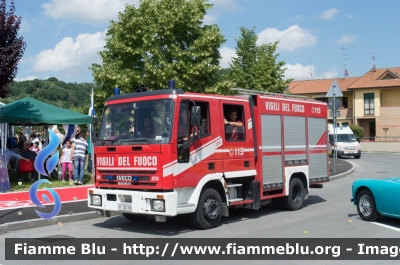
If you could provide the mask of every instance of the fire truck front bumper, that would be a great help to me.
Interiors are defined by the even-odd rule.
[[[177,194],[175,191],[169,192],[147,192],[123,190],[109,190],[92,188],[88,190],[88,207],[91,208],[102,211],[111,211],[144,215],[165,216],[177,216]]]

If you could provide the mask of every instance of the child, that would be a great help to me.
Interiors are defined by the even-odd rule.
[[[67,140],[65,144],[66,146],[67,147],[63,148],[61,157],[58,164],[60,165],[61,163],[62,167],[62,182],[65,182],[64,178],[67,167],[68,167],[69,175],[69,180],[71,183],[72,179],[72,171],[73,169],[71,156],[72,152],[71,140]]]
[[[33,146],[32,145],[29,149],[37,153],[40,153],[38,152],[42,149],[39,148],[39,142],[35,142],[34,141]]]

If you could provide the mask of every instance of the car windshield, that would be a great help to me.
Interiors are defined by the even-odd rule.
[[[109,105],[104,108],[99,134],[98,145],[118,145],[141,144],[170,143],[170,139],[174,106],[174,102],[168,98],[163,100],[156,100],[140,101]]]

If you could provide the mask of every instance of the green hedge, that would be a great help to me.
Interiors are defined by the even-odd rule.
[[[362,138],[364,134],[364,129],[358,125],[350,125],[350,128],[353,132],[356,138]]]

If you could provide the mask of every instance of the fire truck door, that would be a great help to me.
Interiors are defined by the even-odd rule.
[[[221,150],[223,152],[224,166],[224,172],[240,171],[252,169],[254,153],[254,147],[252,146],[252,142],[253,137],[252,133],[250,112],[249,111],[247,102],[240,102],[234,103],[221,101],[221,108],[223,111],[222,115],[221,113],[223,125],[221,135],[223,142],[223,146]]]

